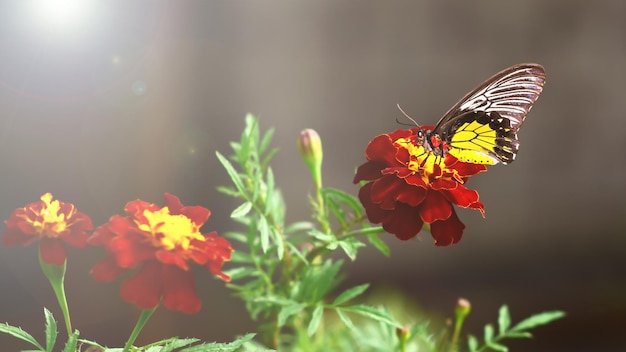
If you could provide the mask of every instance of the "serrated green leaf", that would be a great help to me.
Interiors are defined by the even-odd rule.
[[[252,203],[247,201],[246,202],[242,204],[232,211],[231,215],[231,218],[237,218],[245,216],[249,213],[252,208]]]
[[[369,285],[370,284],[363,284],[351,288],[346,290],[343,292],[338,296],[336,298],[332,303],[333,307],[334,306],[340,305],[360,295],[368,289]]]
[[[536,314],[523,320],[514,326],[511,330],[517,332],[527,330],[538,326],[547,324],[553,321],[561,318],[565,316],[565,313],[562,311],[549,311]]]
[[[216,150],[216,155],[218,159],[221,163],[227,172],[231,179],[233,183],[241,195],[245,195],[246,193],[244,185],[242,180],[240,176],[234,168],[232,164],[220,153]]]
[[[163,346],[154,346],[154,347],[158,348],[157,352],[171,352],[175,350],[192,344],[201,340],[194,338],[186,338],[182,339],[174,338],[170,338],[168,342]],[[155,343],[159,345],[159,342]],[[155,344],[154,342],[153,345]]]
[[[265,217],[261,215],[258,219],[258,225],[257,223],[259,234],[260,234],[261,246],[263,253],[266,253],[270,246],[270,233],[269,226]]]
[[[486,345],[487,347],[496,351],[503,352],[508,352],[508,347],[505,346],[501,344],[495,342],[491,342]]]
[[[4,333],[12,336],[27,342],[33,345],[42,351],[45,350],[34,338],[34,337],[20,328],[12,326],[6,323],[0,323],[0,333]]]
[[[336,308],[335,310],[337,314],[342,321],[348,328],[349,330],[353,331],[357,331],[357,330],[352,321],[343,311],[341,308]]]
[[[235,352],[245,344],[250,341],[256,335],[253,333],[249,333],[245,335],[238,338],[234,341],[229,343],[219,343],[215,342],[209,343],[205,343],[180,350],[180,352]]]
[[[507,305],[502,305],[499,310],[498,317],[498,324],[499,334],[501,335],[507,332],[507,331],[510,326],[511,320],[509,311]]]
[[[364,305],[354,305],[340,308],[344,311],[350,312],[364,316],[374,320],[394,327],[399,328],[403,327],[401,323],[396,322],[389,314],[381,311],[373,307]]]
[[[69,337],[64,347],[63,352],[75,352],[77,347],[78,338],[79,332],[78,330],[75,330]]]
[[[46,308],[44,308],[45,324],[46,352],[52,352],[54,348],[56,341],[58,332],[57,327],[57,323],[54,318],[51,312]]]
[[[467,340],[469,351],[470,352],[476,352],[478,348],[478,341],[476,337],[472,335],[468,335],[468,340]]]
[[[387,257],[391,256],[390,255],[390,250],[386,243],[380,239],[376,233],[372,233],[367,235],[368,241],[371,244],[380,252]]]
[[[281,327],[285,324],[287,319],[291,316],[302,311],[306,306],[305,304],[301,303],[297,303],[291,305],[282,307],[277,317],[277,324],[280,328]]]
[[[312,336],[317,330],[322,318],[323,314],[324,308],[322,305],[318,305],[314,310],[312,314],[312,316],[307,329],[308,336]]]
[[[484,328],[484,337],[485,343],[489,344],[489,343],[493,341],[494,333],[494,329],[492,325],[491,324],[487,324]]]

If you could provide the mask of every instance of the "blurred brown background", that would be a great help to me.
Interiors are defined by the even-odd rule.
[[[624,104],[626,97],[626,1],[326,1],[304,2],[244,1],[125,1],[91,2],[82,17],[53,24],[44,20],[54,8],[38,15],[33,1],[2,2],[0,12],[0,219],[49,191],[58,199],[74,203],[99,226],[134,198],[160,203],[164,191],[178,195],[185,204],[206,206],[214,212],[206,228],[225,232],[234,226],[228,216],[237,203],[214,191],[216,186],[229,183],[213,152],[230,153],[228,142],[239,138],[245,113],[259,114],[262,128],[276,127],[274,145],[281,149],[272,166],[287,200],[289,221],[309,219],[307,195],[313,188],[294,143],[300,129],[317,128],[325,145],[324,183],[357,194],[351,182],[355,168],[363,162],[365,146],[373,136],[398,128],[396,103],[421,123],[432,124],[465,93],[498,70],[520,62],[539,62],[547,68],[547,86],[520,133],[522,145],[517,161],[509,166],[496,166],[470,181],[486,205],[487,219],[472,211],[459,211],[466,228],[463,240],[456,247],[434,248],[429,233],[405,244],[384,235],[393,252],[389,259],[370,248],[361,251],[357,262],[348,264],[349,284],[372,282],[375,286],[399,289],[416,300],[427,314],[437,312],[450,317],[457,297],[469,298],[475,308],[467,323],[468,332],[480,335],[483,324],[495,321],[499,304],[508,303],[515,321],[537,311],[565,309],[569,317],[535,331],[535,339],[512,343],[512,351],[618,351],[626,349],[622,336],[626,314],[626,185],[626,124]],[[74,324],[83,337],[113,346],[122,345],[134,325],[139,311],[118,299],[119,284],[99,284],[87,272],[102,254],[99,249],[70,252],[67,287]],[[138,340],[140,345],[168,335],[193,336],[208,340],[229,341],[237,334],[256,331],[241,302],[208,274],[198,272],[198,286],[205,305],[196,317],[159,309]],[[43,305],[61,319],[54,297],[38,266],[35,245],[30,247],[0,248],[0,321],[20,326],[43,341]],[[0,337],[2,351],[14,351],[28,346],[4,335]]]

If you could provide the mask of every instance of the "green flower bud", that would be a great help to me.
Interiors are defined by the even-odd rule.
[[[304,162],[311,173],[313,179],[317,189],[320,189],[322,185],[321,172],[321,168],[323,157],[323,152],[321,138],[315,130],[311,129],[306,129],[301,131],[297,142],[299,151]]]

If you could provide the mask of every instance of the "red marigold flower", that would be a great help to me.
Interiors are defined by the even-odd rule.
[[[221,271],[223,263],[229,259],[233,250],[230,243],[215,232],[203,234],[199,231],[210,215],[210,210],[200,206],[183,206],[178,197],[165,193],[165,207],[139,200],[128,202],[125,207],[126,216],[115,215],[110,218],[109,222],[97,228],[89,240],[90,244],[104,246],[108,255],[92,269],[92,275],[98,281],[109,282],[128,269],[139,267],[139,271],[132,277],[124,281],[121,290],[122,297],[142,309],[155,308],[161,301],[168,309],[181,311],[188,314],[197,313],[201,307],[201,302],[195,290],[194,282],[189,263],[195,262],[226,281],[231,279]]]
[[[353,182],[368,181],[359,191],[359,198],[365,208],[369,220],[374,223],[381,223],[384,229],[402,240],[407,240],[415,237],[426,223],[431,225],[431,233],[437,246],[444,246],[456,243],[460,240],[465,225],[459,220],[452,205],[480,210],[484,214],[484,206],[479,200],[478,192],[466,188],[464,184],[470,176],[486,170],[484,165],[461,162],[448,153],[444,158],[424,150],[422,146],[415,143],[418,127],[407,130],[397,130],[391,133],[377,136],[366,147],[366,157],[368,161],[359,167]]]
[[[85,232],[94,228],[91,219],[85,214],[76,210],[74,204],[53,200],[52,193],[47,193],[41,196],[40,201],[31,203],[24,207],[15,209],[9,219],[5,220],[6,228],[3,239],[3,244],[8,246],[20,244],[25,246],[39,240],[40,255],[43,261],[48,264],[63,265],[66,259],[66,253],[65,244],[80,248],[86,247],[89,235]]]

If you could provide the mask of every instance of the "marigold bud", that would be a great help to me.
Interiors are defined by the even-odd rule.
[[[311,129],[306,129],[301,131],[297,142],[299,151],[303,160],[310,171],[313,179],[317,188],[321,188],[322,183],[321,178],[321,168],[323,157],[323,152],[321,138],[315,130]]]
[[[471,305],[469,301],[463,298],[459,298],[457,302],[457,304],[455,308],[455,315],[457,320],[462,319],[464,319],[470,313],[471,309]]]

